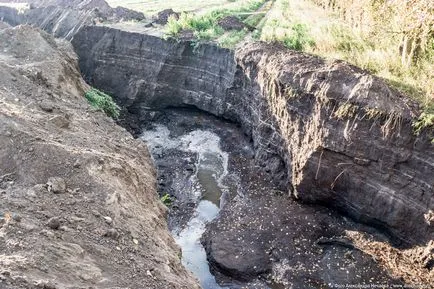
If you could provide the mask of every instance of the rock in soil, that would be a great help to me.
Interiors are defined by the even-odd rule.
[[[53,178],[49,178],[47,184],[47,188],[48,192],[53,192],[51,193],[58,194],[65,193],[67,188],[66,182],[63,178],[59,177],[51,177]]]

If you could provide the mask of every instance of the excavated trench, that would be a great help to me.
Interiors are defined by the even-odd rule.
[[[206,44],[194,45],[188,42],[167,41],[156,37],[104,27],[84,27],[71,41],[78,55],[81,70],[88,83],[113,95],[125,111],[120,123],[147,142],[157,167],[159,194],[171,196],[169,227],[178,243],[183,249],[182,259],[185,266],[195,273],[204,288],[319,288],[340,284],[403,284],[369,255],[358,249],[350,238],[356,232],[367,234],[381,242],[390,243],[389,233],[404,244],[420,243],[431,238],[432,228],[426,226],[423,217],[429,206],[422,200],[429,197],[429,175],[431,155],[426,134],[416,140],[405,130],[411,130],[411,107],[379,80],[366,75],[362,71],[341,62],[329,64],[315,57],[284,51],[280,47],[252,44],[236,55],[231,51]],[[400,114],[399,120],[400,130],[385,138],[383,128],[393,120],[387,118],[369,119],[363,116],[371,105],[384,111],[393,110]],[[406,172],[411,172],[412,191],[402,199],[403,188]],[[402,176],[384,174],[385,168],[390,166]],[[349,98],[354,98],[355,105],[348,108]],[[388,102],[377,95],[388,95]],[[296,202],[291,195],[305,203]]]

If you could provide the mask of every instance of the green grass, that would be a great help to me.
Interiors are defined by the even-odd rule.
[[[413,125],[416,133],[418,134],[420,133],[422,129],[434,126],[434,113],[423,112],[418,119]]]
[[[213,12],[206,15],[196,16],[186,13],[181,13],[179,19],[175,19],[173,16],[169,17],[168,22],[166,26],[166,35],[175,37],[183,30],[192,30],[197,38],[203,40],[208,40],[213,39],[223,34],[224,32],[222,28],[216,24],[219,19],[224,15],[219,12]]]
[[[255,11],[262,6],[265,0],[251,0],[246,2],[242,5],[231,9],[225,9],[227,8],[213,10],[203,14],[181,13],[179,20],[174,17],[169,17],[168,22],[165,28],[165,32],[167,36],[176,37],[182,30],[192,30],[195,36],[200,40],[215,40],[224,34],[224,30],[218,25],[218,21],[228,15],[235,15],[241,20],[245,20],[249,15],[249,13]],[[217,42],[232,47],[236,40],[244,38],[246,32],[234,33],[230,32],[228,36],[225,36],[223,40]]]
[[[103,111],[109,116],[115,119],[119,117],[120,113],[120,109],[118,105],[114,102],[111,96],[103,92],[102,92],[95,88],[91,89],[85,93],[85,97],[88,101],[93,107]]]
[[[425,126],[433,119],[429,116],[433,113],[430,109],[434,102],[434,37],[430,50],[417,60],[417,64],[410,66],[403,65],[401,60],[397,43],[401,40],[400,36],[383,30],[383,27],[377,27],[374,33],[368,34],[364,32],[365,27],[354,27],[350,25],[337,15],[321,8],[308,0],[276,0],[263,24],[253,33],[253,39],[258,39],[268,42],[278,41],[293,49],[301,50],[330,59],[343,59],[382,78],[391,86],[404,93],[421,104],[424,112],[415,127]]]
[[[227,33],[218,39],[218,44],[222,47],[232,49],[245,38],[248,32],[249,31],[243,30],[239,31],[232,31]]]
[[[294,24],[291,28],[291,33],[284,38],[283,37],[283,42],[285,46],[291,49],[302,51],[307,47],[316,45],[314,41],[309,34],[309,30],[307,26],[304,24],[296,23],[298,24]]]

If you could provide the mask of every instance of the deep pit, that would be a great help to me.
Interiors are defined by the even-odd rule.
[[[156,176],[159,196],[170,194],[168,226],[174,238],[184,251],[179,256],[164,221],[165,208],[156,198],[154,169],[143,143],[135,140],[111,120],[87,106],[82,96],[88,87],[81,79],[74,53],[45,34],[26,26],[4,30],[1,57],[6,62],[2,92],[4,126],[0,128],[5,144],[2,156],[7,161],[0,184],[6,187],[7,205],[18,211],[25,207],[25,221],[35,220],[35,226],[7,227],[19,239],[22,231],[45,226],[49,217],[61,215],[66,226],[54,232],[44,230],[28,235],[39,243],[32,247],[32,256],[38,255],[36,278],[64,273],[46,267],[53,261],[45,259],[45,243],[51,244],[55,252],[47,258],[68,252],[66,266],[80,286],[90,283],[108,287],[193,288],[197,285],[181,263],[199,278],[204,288],[324,288],[339,284],[388,284],[384,286],[422,283],[432,279],[433,247],[432,209],[434,153],[430,144],[430,132],[426,130],[415,136],[411,124],[419,111],[417,105],[379,79],[342,61],[328,61],[271,44],[249,43],[233,51],[207,43],[198,44],[92,25],[94,15],[88,11],[50,7],[37,9],[11,23],[26,21],[72,41],[83,77],[91,85],[111,94],[123,109],[119,124],[148,143],[158,172]],[[43,191],[47,180],[57,174],[71,178],[68,194],[52,196]],[[17,178],[7,172],[25,151]],[[16,284],[27,281],[15,277],[26,268],[18,264],[9,279]],[[32,202],[42,201],[45,211],[34,211]],[[10,201],[15,195],[29,203],[25,206]],[[76,146],[87,155],[77,163]],[[27,57],[35,44],[45,49]],[[58,211],[71,205],[73,216]],[[69,159],[61,171],[56,168],[64,159]],[[19,241],[0,244],[9,248]],[[43,158],[59,154],[48,162]],[[400,247],[391,246],[391,237]],[[21,137],[24,130],[31,137]],[[37,102],[26,102],[33,96]]]

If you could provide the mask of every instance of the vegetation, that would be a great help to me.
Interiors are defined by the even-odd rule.
[[[302,50],[328,58],[343,59],[376,75],[383,78],[392,86],[421,103],[425,113],[420,117],[425,121],[419,121],[417,127],[429,125],[429,119],[434,118],[433,110],[434,94],[434,2],[430,0],[410,0],[406,1],[388,0],[276,0],[272,9],[253,36],[258,39],[269,42],[278,41],[293,49]]]
[[[182,30],[191,30],[199,40],[215,40],[223,46],[226,47],[232,47],[246,36],[247,31],[229,32],[226,35],[224,30],[218,25],[218,21],[228,15],[235,15],[241,20],[246,20],[248,17],[250,12],[256,11],[258,9],[264,4],[265,0],[252,0],[248,1],[244,1],[242,5],[230,9],[226,8],[213,10],[203,14],[181,13],[179,20],[172,16],[169,18],[166,27],[166,35],[176,37]],[[224,35],[222,39],[218,40],[219,37]],[[255,20],[249,19],[250,23],[251,23]]]
[[[420,133],[421,130],[426,127],[433,126],[434,124],[434,114],[426,113],[422,113],[418,120],[414,123],[415,131],[416,133]]]
[[[113,7],[122,6],[138,11],[142,12],[146,15],[150,16],[156,13],[165,9],[171,8],[176,11],[199,11],[213,9],[217,7],[221,7],[228,8],[238,5],[237,1],[238,2],[242,2],[239,0],[209,0],[205,1],[185,0],[168,1],[166,0],[155,0],[151,1],[143,0],[107,0],[108,4]]]
[[[169,207],[172,203],[173,201],[171,196],[167,193],[165,193],[160,199],[163,204]]]
[[[102,92],[95,88],[91,89],[85,93],[85,97],[93,107],[103,111],[109,116],[113,118],[118,118],[120,113],[120,109],[118,105],[114,102],[111,96],[103,92]]]
[[[233,48],[240,42],[245,38],[248,32],[247,30],[243,30],[239,31],[232,31],[227,33],[218,39],[218,43],[221,47],[228,48]]]

